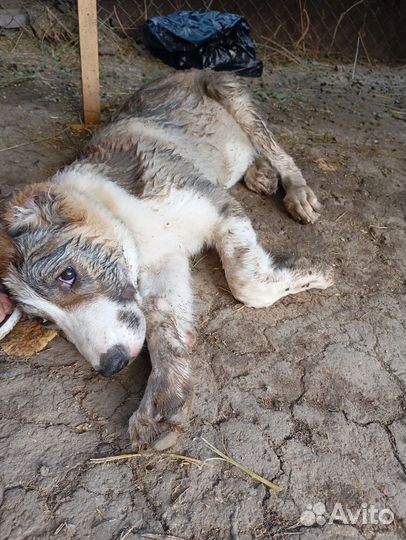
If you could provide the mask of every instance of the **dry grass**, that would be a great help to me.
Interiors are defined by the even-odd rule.
[[[116,462],[129,460],[142,457],[145,458],[157,457],[174,461],[179,461],[190,464],[195,465],[204,466],[202,465],[210,466],[211,464],[201,460],[187,456],[179,454],[173,453],[131,453],[129,454],[125,454],[100,458],[94,458],[90,459],[90,463],[95,464],[104,464]]]
[[[163,534],[145,533],[143,535],[142,533],[142,538],[148,540],[185,540],[181,538],[176,536]]]
[[[203,442],[205,443],[207,447],[211,449],[214,453],[218,455],[220,459],[237,468],[249,476],[256,481],[261,483],[273,491],[278,492],[282,490],[281,487],[266,479],[237,462],[233,459],[227,455],[222,452],[204,438],[202,437]]]
[[[266,479],[237,462],[229,456],[222,452],[212,444],[204,438],[202,436],[203,443],[219,457],[215,458],[209,458],[203,460],[175,453],[132,453],[113,456],[109,456],[101,458],[94,458],[90,459],[90,464],[104,464],[130,460],[137,458],[154,457],[187,463],[191,465],[206,466],[212,466],[214,460],[223,461],[237,468],[249,476],[256,481],[261,483],[274,492],[278,492],[282,490],[281,487]]]

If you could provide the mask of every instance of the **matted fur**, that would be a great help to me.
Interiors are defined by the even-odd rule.
[[[189,351],[194,339],[191,284],[188,259],[207,246],[214,246],[219,252],[230,289],[235,297],[249,306],[266,308],[284,296],[312,288],[325,288],[331,284],[330,272],[319,265],[300,259],[281,266],[258,243],[252,225],[239,204],[226,190],[245,176],[246,186],[257,192],[270,194],[276,191],[278,176],[286,192],[285,205],[293,217],[304,222],[315,222],[320,205],[291,157],[280,148],[241,81],[231,74],[193,71],[172,75],[142,88],[131,98],[116,119],[93,136],[82,157],[46,182],[28,187],[9,204],[4,216],[9,239],[3,238],[5,256],[2,260],[1,276],[18,306],[30,315],[49,320],[58,325],[96,369],[108,377],[135,359],[146,338],[153,368],[142,402],[130,420],[130,437],[135,444],[154,442],[161,449],[175,442],[173,434],[187,419],[193,387]]]

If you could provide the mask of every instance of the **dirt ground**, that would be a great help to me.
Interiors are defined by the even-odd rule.
[[[172,451],[201,460],[213,457],[202,436],[252,470],[283,487],[277,494],[222,461],[210,461],[197,466],[151,452],[129,460],[95,466],[89,459],[128,453],[127,421],[142,397],[150,367],[146,356],[108,381],[93,371],[63,337],[56,338],[45,351],[29,359],[9,357],[0,351],[0,540],[80,539],[117,540],[178,538],[187,540],[318,539],[396,540],[406,537],[406,517],[404,388],[406,383],[403,287],[404,122],[399,111],[404,107],[405,69],[359,67],[352,82],[351,67],[304,61],[301,65],[265,67],[264,78],[250,82],[282,145],[293,155],[324,206],[319,223],[306,227],[292,221],[283,209],[281,193],[271,201],[237,186],[233,192],[246,208],[264,245],[276,254],[315,256],[330,262],[336,269],[336,284],[325,292],[313,291],[285,299],[270,309],[245,309],[230,296],[218,257],[212,251],[193,261],[198,337],[192,356],[197,383],[190,426]],[[28,183],[42,179],[74,157],[84,136],[68,126],[80,122],[80,82],[76,48],[53,47],[17,33],[12,40],[0,41],[3,76],[0,82],[0,203]],[[118,49],[108,42],[101,46],[102,100],[108,110],[115,109],[136,86],[170,70],[141,51]],[[373,508],[394,512],[391,523],[360,518],[351,523],[348,512]],[[304,510],[319,511],[318,521],[303,519]],[[328,515],[341,503],[343,511],[331,524]]]

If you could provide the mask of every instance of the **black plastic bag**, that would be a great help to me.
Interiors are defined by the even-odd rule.
[[[262,73],[262,62],[256,60],[255,47],[249,35],[250,27],[244,17],[238,15],[213,11],[207,12],[179,11],[167,16],[158,16],[145,21],[144,30],[144,43],[151,53],[166,63],[178,69],[187,69],[192,68],[234,71],[243,76],[259,77]]]

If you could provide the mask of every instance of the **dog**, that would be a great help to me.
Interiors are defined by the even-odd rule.
[[[192,294],[189,259],[206,247],[214,247],[219,253],[230,290],[236,299],[248,306],[259,308],[271,306],[281,298],[313,288],[326,289],[332,282],[331,272],[320,263],[292,258],[281,266],[258,243],[254,229],[240,205],[226,190],[242,179],[250,190],[270,196],[277,188],[279,179],[286,193],[284,201],[287,211],[297,220],[310,224],[317,220],[320,204],[291,157],[282,150],[242,81],[233,74],[193,70],[167,76],[141,88],[133,95],[111,123],[94,134],[80,159],[58,172],[48,181],[29,186],[12,199],[4,213],[6,254],[3,258],[2,280],[17,306],[29,316],[39,318],[43,324],[55,324],[100,374],[109,377],[117,373],[136,358],[146,339],[152,367],[143,399],[129,421],[129,434],[134,445],[149,444],[161,449],[171,446],[187,420],[193,388],[189,351],[194,341]]]

